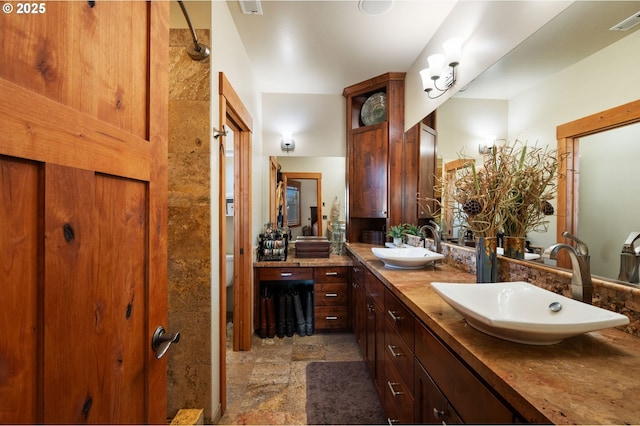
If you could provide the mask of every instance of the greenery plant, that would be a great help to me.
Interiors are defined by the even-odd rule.
[[[390,227],[387,233],[387,236],[393,238],[401,238],[404,236],[405,232],[405,224],[399,224]]]

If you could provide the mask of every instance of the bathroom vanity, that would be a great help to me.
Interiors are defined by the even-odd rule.
[[[640,408],[636,396],[640,390],[640,339],[617,329],[607,329],[570,338],[558,344],[547,346],[537,346],[514,343],[492,337],[474,329],[430,287],[430,282],[475,282],[475,276],[447,264],[416,271],[387,269],[373,254],[369,244],[349,243],[348,250],[353,259],[354,274],[358,277],[352,283],[364,282],[364,305],[362,296],[351,297],[356,339],[364,339],[365,355],[389,420],[414,423],[518,423],[522,422],[568,424],[631,424],[640,422]],[[376,320],[371,308],[381,316]]]

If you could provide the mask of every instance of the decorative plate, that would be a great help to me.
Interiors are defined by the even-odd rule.
[[[370,96],[364,103],[361,110],[361,120],[364,125],[370,125],[382,122],[386,120],[386,93],[382,92],[377,92]]]

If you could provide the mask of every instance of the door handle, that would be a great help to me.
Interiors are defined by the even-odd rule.
[[[156,358],[161,359],[165,354],[169,348],[172,343],[178,343],[180,339],[180,332],[172,333],[173,334],[166,333],[165,329],[161,326],[158,326],[154,332],[152,339],[152,348],[156,353]]]

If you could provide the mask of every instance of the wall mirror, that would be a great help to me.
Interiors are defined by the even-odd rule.
[[[558,202],[558,233],[565,229],[589,243],[592,274],[616,280],[620,271],[620,256],[623,245],[631,233],[640,231],[640,200],[637,195],[635,180],[638,156],[640,152],[640,100],[604,111],[558,126],[558,149],[568,157],[560,165],[562,172],[559,179]],[[566,261],[558,266],[568,266]]]
[[[313,234],[313,217],[317,217],[318,236],[325,236],[332,207],[337,202],[340,206],[341,220],[344,220],[344,209],[346,197],[346,183],[345,179],[346,167],[346,157],[316,157],[294,156],[270,157],[269,181],[270,185],[270,209],[273,218],[272,222],[275,222],[275,197],[271,196],[275,191],[275,186],[278,170],[282,176],[301,182],[301,192],[302,200],[300,216],[301,226],[292,229],[292,238],[295,239],[297,235],[303,235],[303,227],[310,226]],[[313,211],[311,207],[318,207],[317,213]],[[304,202],[312,199],[316,202]]]
[[[613,197],[617,199],[628,197],[618,182],[604,180],[613,173],[599,173],[599,166],[605,161],[612,163],[613,151],[621,149],[632,157],[631,151],[610,141],[591,139],[595,137],[582,134],[577,138],[580,142],[580,152],[574,152],[584,162],[580,167],[580,185],[575,187],[581,193],[568,201],[577,203],[571,215],[576,215],[573,224],[564,219],[565,206],[561,206],[560,193],[557,200],[556,216],[550,216],[549,232],[531,235],[533,245],[546,247],[557,241],[566,242],[558,236],[565,230],[576,234],[588,244],[591,250],[592,273],[613,280],[617,279],[622,244],[630,231],[639,231],[637,223],[624,223],[625,231],[620,231],[624,236],[611,236],[611,241],[604,245],[599,244],[614,220],[622,222],[623,215],[619,215],[609,203]],[[513,108],[524,110],[526,101],[539,101],[532,106],[545,125],[545,142],[555,147],[556,127],[565,120],[554,121],[553,108],[544,117],[542,99],[554,103],[553,96],[564,97],[563,102],[557,102],[571,109],[572,101],[576,111],[584,111],[572,117],[577,117],[595,113],[603,108],[599,107],[589,108],[589,102],[580,102],[575,94],[564,89],[553,91],[547,86],[543,86],[549,93],[537,91],[535,95],[518,98],[515,106],[498,95],[501,91],[501,86],[509,86],[512,80],[502,82],[481,93],[475,90],[474,85],[491,79],[496,69],[507,69],[512,72],[513,57],[523,57],[519,46],[470,84],[468,90],[459,93],[437,110],[439,119],[450,102],[469,106],[464,115],[458,113],[450,124],[452,129],[443,128],[438,120],[438,155],[443,157],[445,163],[460,157],[455,154],[461,152],[481,162],[477,147],[484,140],[478,139],[464,145],[460,127],[468,121],[484,118],[485,110],[471,110],[473,104],[492,107],[505,118],[495,125],[501,130],[486,129],[486,133],[496,134],[498,138],[520,136],[510,134],[511,127],[520,129],[517,119],[513,125]],[[595,26],[596,21],[607,22],[612,19],[612,12],[617,10],[619,15],[628,16],[638,10],[638,3],[621,2],[574,2],[564,12],[523,43],[538,48],[546,55],[555,55],[553,40],[563,39],[563,46],[573,43],[572,39],[584,37],[586,45],[581,47],[581,52],[570,52],[565,56],[577,55],[565,67],[593,54],[606,47],[612,42],[629,36],[630,32],[617,35],[617,39],[607,41],[594,41],[592,35],[585,35],[584,31]],[[612,106],[628,101],[629,89],[625,88],[626,94],[622,95],[622,90],[607,86]],[[594,162],[583,156],[591,156],[586,147],[593,143],[595,149],[600,149],[598,160]],[[634,179],[633,170],[628,167],[620,167],[618,171],[625,172],[624,181],[629,182]],[[519,70],[519,77],[526,80],[529,74],[535,74],[535,70],[531,66]],[[634,133],[627,138],[638,140],[637,125],[627,130]],[[584,28],[576,27],[576,16],[582,16]],[[589,85],[586,77],[580,76],[580,85]],[[612,53],[607,52],[608,60],[617,61]],[[627,56],[621,49],[613,49],[616,55],[621,54]],[[597,179],[597,187],[593,187],[592,178]],[[535,61],[535,55],[530,55],[530,64]],[[627,212],[634,207],[619,207]],[[603,101],[594,102],[595,106],[607,103]],[[571,21],[566,17],[572,14],[575,20]],[[565,36],[559,37],[561,26]],[[605,34],[605,37],[615,37],[615,34]],[[617,95],[625,101],[615,101]],[[606,268],[602,268],[597,264],[606,264]],[[566,60],[562,54],[557,59]],[[456,144],[446,144],[454,139]],[[637,40],[637,33],[630,35]],[[487,124],[485,119],[478,124]],[[622,138],[613,134],[614,139]],[[598,84],[595,78],[592,84]],[[604,187],[612,189],[604,191]]]

